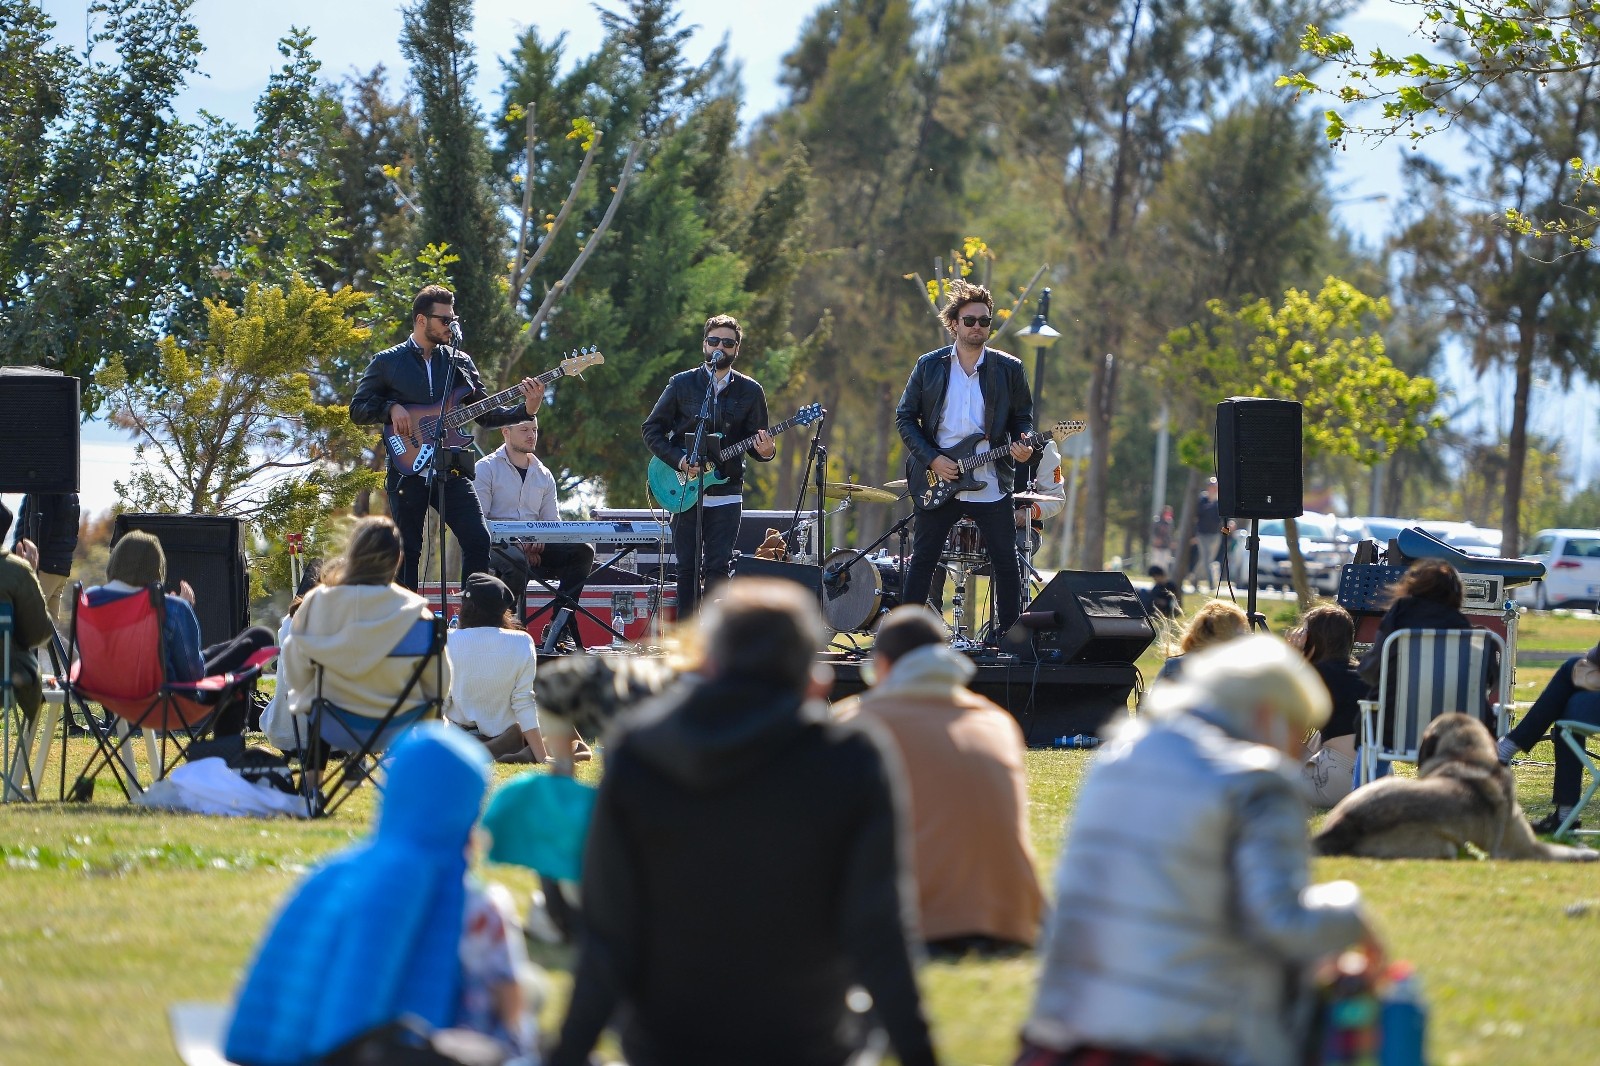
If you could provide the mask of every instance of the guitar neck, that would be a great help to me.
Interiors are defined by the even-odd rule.
[[[958,463],[958,467],[961,472],[966,472],[993,461],[1002,456],[1009,453],[1010,443],[974,455]],[[1033,449],[1039,448],[1045,435],[1037,433],[1023,435],[1016,443],[1024,444]]]
[[[722,449],[718,454],[718,462],[727,462],[751,446],[756,441],[756,435],[752,435],[743,440]],[[799,423],[798,415],[766,429],[769,436],[776,436]]]
[[[472,404],[453,409],[445,418],[445,423],[448,428],[456,428],[487,412],[511,405],[512,401],[520,396],[520,383]],[[542,384],[548,384],[563,376],[563,370],[559,367],[537,376],[534,380]]]

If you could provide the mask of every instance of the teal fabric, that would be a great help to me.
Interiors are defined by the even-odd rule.
[[[466,849],[489,782],[490,760],[479,742],[440,723],[427,723],[411,731],[394,747],[376,828],[370,839],[336,856],[308,877],[281,911],[261,945],[239,993],[226,1044],[227,1058],[244,1066],[295,1066],[311,1062],[363,1032],[409,1013],[438,1028],[453,1024],[459,996],[459,947],[465,912]]]
[[[487,857],[490,861],[527,867],[546,876],[575,882],[580,879],[584,845],[597,793],[594,788],[570,778],[534,772],[523,774],[499,788],[491,798],[482,825],[492,834],[493,843]]]

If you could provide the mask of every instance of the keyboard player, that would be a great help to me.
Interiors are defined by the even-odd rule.
[[[556,484],[553,475],[534,453],[538,442],[538,421],[537,417],[502,427],[503,445],[476,463],[474,485],[487,521],[559,521]],[[517,595],[517,617],[525,618],[525,593],[530,576],[556,583],[558,592],[576,603],[594,562],[594,547],[588,544],[516,543],[494,545],[491,551],[491,568]]]

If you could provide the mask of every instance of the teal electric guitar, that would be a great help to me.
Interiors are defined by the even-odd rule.
[[[682,472],[674,469],[658,457],[652,456],[646,473],[650,491],[660,506],[672,514],[684,513],[695,505],[703,489],[726,483],[728,479],[711,466],[704,467],[701,476],[690,478]],[[774,437],[795,426],[810,425],[825,414],[819,402],[800,407],[793,417],[767,429],[767,433]],[[753,435],[741,441],[708,453],[708,461],[719,464],[728,462],[752,446],[756,440]]]

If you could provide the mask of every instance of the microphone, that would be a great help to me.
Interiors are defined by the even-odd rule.
[[[464,342],[464,334],[459,319],[450,323],[450,334],[453,346],[459,348]]]
[[[849,566],[856,560],[852,559],[848,562],[842,561],[830,565],[823,570],[823,583],[828,599],[836,599],[850,588]]]

